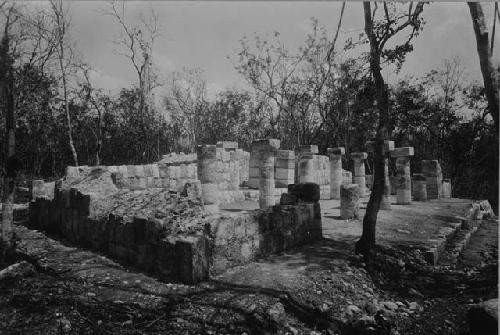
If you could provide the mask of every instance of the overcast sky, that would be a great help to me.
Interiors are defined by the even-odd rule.
[[[154,1],[150,4],[158,14],[161,35],[157,40],[153,57],[154,65],[164,74],[185,67],[199,67],[203,69],[211,96],[222,88],[245,87],[244,81],[235,70],[227,56],[234,54],[239,46],[239,41],[244,35],[252,36],[254,32],[261,34],[279,31],[289,49],[296,49],[304,40],[311,27],[311,17],[317,18],[320,25],[325,26],[331,39],[334,34],[340,13],[341,2],[226,2],[204,1],[174,2]],[[425,25],[424,30],[414,43],[414,52],[409,55],[400,75],[409,74],[419,75],[439,66],[447,58],[459,56],[470,78],[481,80],[475,40],[467,4],[449,2],[428,4],[424,10]],[[109,17],[101,13],[110,8],[107,2],[93,1],[70,2],[70,13],[72,21],[72,37],[85,60],[97,70],[94,78],[97,85],[114,93],[122,87],[128,87],[137,81],[133,70],[127,59],[117,54],[116,47],[112,42],[119,34],[120,26]],[[360,33],[364,28],[362,2],[348,2],[344,16],[341,39],[349,33]],[[126,10],[131,20],[139,13],[148,9],[148,3],[127,1]],[[483,3],[488,29],[492,29],[493,3]],[[499,56],[500,41],[496,37],[495,60]],[[394,74],[389,81],[396,79]]]

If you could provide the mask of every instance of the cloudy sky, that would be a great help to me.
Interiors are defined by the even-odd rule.
[[[320,25],[325,26],[332,38],[340,15],[341,2],[289,2],[285,1],[273,2],[236,2],[196,1],[180,2],[152,1],[151,5],[157,13],[160,23],[160,36],[157,40],[153,60],[162,74],[185,67],[198,67],[203,68],[210,95],[226,87],[245,87],[245,83],[236,71],[227,56],[233,55],[238,48],[240,39],[245,35],[264,34],[279,31],[285,44],[292,50],[297,48],[304,40],[311,27],[311,17],[317,18]],[[414,52],[409,55],[400,75],[409,74],[422,74],[441,65],[444,59],[459,56],[471,79],[481,80],[475,40],[467,4],[446,2],[429,4],[424,10],[424,17],[427,23],[414,45]],[[120,33],[118,24],[102,13],[110,8],[108,2],[92,1],[75,1],[70,3],[70,13],[72,21],[72,37],[85,60],[97,70],[93,77],[97,85],[113,92],[135,83],[136,79],[132,68],[127,59],[119,55],[113,42]],[[344,16],[339,42],[349,34],[359,34],[363,29],[362,2],[348,2]],[[127,18],[132,22],[137,15],[148,10],[148,3],[126,1]],[[490,30],[493,14],[493,3],[482,3]],[[495,60],[499,56],[500,41],[496,38]],[[397,77],[392,73],[387,80],[392,81]]]

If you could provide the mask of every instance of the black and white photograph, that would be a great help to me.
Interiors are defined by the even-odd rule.
[[[500,14],[498,2],[307,1],[123,0],[0,0],[0,335],[133,335],[498,335],[498,314]]]

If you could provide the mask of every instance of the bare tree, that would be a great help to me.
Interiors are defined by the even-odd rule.
[[[128,22],[126,18],[125,1],[122,1],[120,6],[116,1],[111,1],[111,11],[106,13],[117,21],[122,29],[122,33],[116,43],[119,48],[119,53],[129,59],[137,75],[139,89],[141,93],[139,107],[141,113],[146,106],[148,96],[156,83],[156,79],[152,71],[152,56],[154,43],[159,34],[158,31],[158,19],[155,11],[150,7],[150,13],[146,16],[140,14],[138,18],[138,23],[134,24]]]
[[[383,11],[379,20],[375,19],[379,4],[375,3],[373,10],[370,2],[363,2],[365,31],[370,46],[369,57],[370,70],[376,91],[376,104],[375,109],[378,113],[378,124],[374,146],[374,183],[363,221],[363,230],[361,238],[356,244],[356,252],[368,257],[375,244],[375,237],[377,218],[384,189],[385,180],[384,171],[384,161],[386,154],[384,146],[384,141],[389,139],[389,106],[388,89],[381,72],[382,57],[386,62],[394,63],[400,68],[406,54],[412,50],[411,42],[421,29],[423,22],[420,16],[423,10],[424,3],[420,2],[415,5],[411,2],[408,6],[385,2],[381,3]],[[394,36],[407,28],[410,33],[401,45],[396,45],[392,50],[385,49],[386,43]],[[399,5],[404,9],[398,9]]]
[[[89,108],[95,110],[97,114],[97,122],[96,129],[90,128],[96,140],[95,161],[95,165],[101,165],[101,159],[100,155],[102,150],[103,140],[104,134],[103,117],[107,111],[110,100],[103,96],[101,91],[94,88],[90,78],[91,67],[86,64],[80,64],[79,66],[84,78],[84,82],[82,85],[82,92],[83,94],[82,99],[85,103],[90,105]]]
[[[68,72],[70,71],[73,59],[73,51],[68,41],[68,31],[70,26],[70,22],[68,18],[68,9],[65,8],[62,0],[50,0],[53,18],[55,42],[57,52],[56,52],[61,75],[63,94],[63,98],[66,117],[67,127],[68,143],[72,154],[74,166],[78,166],[78,156],[74,145],[73,138],[71,120],[68,99]]]
[[[179,150],[187,149],[191,152],[195,151],[201,129],[202,112],[207,108],[207,93],[205,80],[202,77],[202,71],[199,69],[189,69],[185,68],[181,71],[173,72],[171,82],[168,88],[167,94],[164,100],[167,109],[170,110],[173,122],[179,129],[181,135],[177,144]]]
[[[483,80],[485,90],[485,94],[487,98],[489,112],[493,119],[495,124],[495,127],[497,134],[499,129],[499,86],[498,81],[492,61],[492,45],[490,50],[489,45],[489,41],[488,32],[481,4],[478,2],[468,2],[468,4],[471,16],[477,44],[477,48]]]

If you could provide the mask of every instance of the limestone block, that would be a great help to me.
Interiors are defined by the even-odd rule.
[[[140,165],[136,165],[136,177],[141,178],[142,178],[146,177],[145,170],[144,171],[144,166]]]
[[[229,141],[220,141],[216,143],[216,146],[220,148],[223,148],[227,150],[234,150],[238,149],[238,144],[237,142]]]
[[[291,150],[278,150],[276,155],[277,159],[290,160],[294,160],[295,158],[295,152]]]
[[[152,177],[145,177],[146,181],[146,188],[154,188],[155,186],[155,178],[151,176]]]
[[[170,191],[172,191],[176,192],[178,189],[178,183],[177,179],[173,178],[168,179],[169,181],[169,187],[168,187]]]
[[[365,160],[368,156],[366,152],[354,152],[350,154],[351,158],[352,159],[356,161],[357,160]]]
[[[275,173],[275,175],[276,179],[291,180],[293,184],[295,170],[290,169],[276,168]]]
[[[118,169],[117,173],[118,172],[122,174],[124,178],[128,178],[128,167],[126,165],[122,165],[117,167]]]
[[[116,166],[108,166],[107,169],[110,173],[118,172],[118,167]]]
[[[145,177],[153,177],[152,164],[148,164],[143,166],[144,174]]]
[[[300,145],[298,148],[298,152],[301,153],[309,153],[318,154],[318,146],[316,145]]]
[[[36,198],[45,196],[45,189],[44,191],[45,184],[43,180],[33,180],[31,184],[31,195],[32,199],[36,199]]]
[[[351,184],[347,185],[341,185],[341,207],[340,212],[342,219],[355,219],[359,217],[359,198],[360,200],[359,191],[359,186],[356,184]]]
[[[165,178],[169,176],[168,173],[168,166],[165,164],[158,164],[159,176],[161,178]]]
[[[66,168],[65,177],[68,179],[78,178],[79,176],[79,171],[78,167],[71,166],[67,166]]]
[[[205,184],[201,184],[201,187],[204,204],[217,204],[219,203],[218,198],[218,192],[219,194],[218,185],[216,184],[211,183],[207,183]]]
[[[398,147],[400,148],[396,148],[391,152],[391,156],[394,157],[404,157],[413,156],[414,154],[414,148],[412,147]]]
[[[346,170],[342,170],[342,183],[343,185],[348,184],[352,184],[352,174],[351,172]]]
[[[129,178],[132,178],[137,176],[136,169],[137,166],[133,165],[128,165],[127,168],[127,174]]]
[[[290,160],[278,159],[276,161],[276,168],[287,169],[295,169],[295,162],[294,160]]]
[[[450,179],[445,179],[443,180],[442,189],[442,198],[451,198],[452,187]]]
[[[327,148],[327,152],[329,155],[333,155],[340,156],[345,155],[345,148],[343,147],[337,147],[335,148]]]
[[[276,139],[260,139],[252,141],[252,152],[257,152],[261,151],[268,152],[275,152],[279,149],[280,145],[280,140]]]
[[[154,186],[152,187],[159,188],[163,188],[163,186],[162,179],[158,177],[153,177],[153,184]]]
[[[185,283],[192,284],[208,279],[209,271],[209,244],[204,236],[188,236],[184,237],[179,237],[175,244],[175,267],[178,272],[178,279]]]
[[[295,196],[299,202],[304,202],[309,203],[314,202],[318,202],[320,199],[320,186],[315,183],[300,183],[298,184],[292,184],[288,186],[288,193]]]

